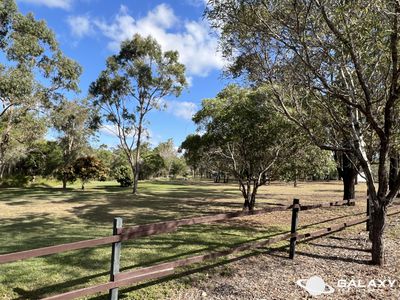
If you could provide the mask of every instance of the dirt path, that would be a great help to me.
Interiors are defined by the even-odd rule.
[[[209,274],[204,274],[205,278],[192,284],[192,287],[173,295],[172,299],[286,299],[306,299],[311,296],[295,282],[300,279],[308,279],[314,275],[320,276],[326,283],[335,289],[334,294],[318,296],[319,299],[400,299],[400,215],[390,217],[386,235],[387,262],[386,266],[382,268],[368,265],[370,257],[370,245],[364,224],[321,238],[298,245],[295,261],[287,259],[287,250],[283,249],[271,251],[266,250],[262,254],[240,259],[235,262],[214,268]],[[385,281],[385,289],[381,285],[381,281],[374,281],[378,287],[365,288],[353,286],[357,284],[367,284],[372,280],[391,280],[394,288],[389,288],[389,283]],[[340,279],[342,284],[350,285],[349,289],[337,287]]]

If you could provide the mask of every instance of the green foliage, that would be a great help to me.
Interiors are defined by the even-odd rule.
[[[81,156],[88,152],[89,146],[88,141],[90,137],[94,132],[94,129],[92,119],[92,110],[85,102],[71,101],[63,101],[57,108],[53,110],[52,116],[52,122],[54,127],[59,133],[58,139],[60,147],[62,148],[63,158],[63,162],[58,171],[58,177],[66,176],[63,180],[65,188],[66,181],[74,181],[74,176],[71,176],[71,170],[75,161]]]
[[[171,168],[171,175],[175,178],[179,175],[186,175],[187,170],[187,166],[185,160],[181,158],[177,158],[173,160]]]
[[[23,158],[17,163],[15,168],[17,173],[29,176],[41,176],[46,177],[51,176],[56,169],[62,164],[62,150],[58,143],[53,141],[40,141],[32,146],[31,148],[24,158]]]
[[[122,166],[115,168],[113,171],[113,176],[120,185],[122,187],[127,187],[131,186],[133,182],[132,173],[129,167],[127,166]]]
[[[26,157],[29,153],[34,152],[38,141],[43,138],[46,132],[46,127],[45,120],[32,112],[24,112],[15,109],[13,112],[14,116],[18,114],[18,118],[3,120],[0,119],[0,138],[3,142],[0,141],[0,172],[1,176],[10,175],[10,171],[13,172],[16,170],[18,162]]]
[[[165,175],[168,176],[170,175],[172,164],[174,160],[177,156],[177,152],[174,146],[173,140],[169,138],[166,142],[162,142],[157,145],[158,146],[154,148],[154,152],[158,153],[161,157],[163,159],[165,171]]]
[[[264,97],[256,92],[231,85],[226,88],[213,99],[207,99],[203,101],[201,110],[194,115],[194,120],[200,127],[206,131],[202,139],[211,150],[210,154],[216,156],[226,164],[231,172],[239,179],[246,180],[259,180],[259,175],[267,172],[271,173],[270,164],[274,162],[280,152],[285,150],[283,146],[289,136],[288,131],[289,126],[280,115],[268,106]]]
[[[140,170],[141,174],[140,175],[140,179],[148,179],[154,176],[156,176],[160,174],[166,166],[165,161],[160,155],[154,151],[152,151],[152,152],[144,156],[142,161]]]
[[[100,160],[102,165],[104,166],[104,173],[105,179],[107,179],[111,177],[111,171],[113,166],[115,154],[109,149],[108,149],[106,145],[101,145],[99,148],[94,150],[94,154],[96,158]]]
[[[292,144],[287,145],[291,151],[291,155],[284,162],[283,160],[279,167],[279,177],[282,179],[295,182],[300,179],[307,180],[307,179],[318,180],[330,179],[336,172],[336,164],[333,158],[332,152],[319,149],[318,147],[310,143],[310,141],[306,138],[302,132],[298,132],[295,139],[291,140]]]
[[[22,158],[22,154],[31,151],[30,147],[34,139],[38,140],[43,137],[44,128],[43,123],[37,121],[42,119],[52,107],[57,105],[66,91],[78,91],[78,80],[82,70],[77,63],[64,56],[60,49],[53,32],[44,21],[36,20],[31,13],[24,15],[18,11],[14,0],[5,0],[0,3],[0,53],[3,58],[0,65],[0,178],[4,174],[4,169],[13,167],[18,160]]]
[[[74,171],[74,168],[72,164],[67,164],[65,165],[63,164],[56,169],[54,173],[55,178],[63,182],[63,187],[66,188],[66,184],[67,182],[72,183],[76,181],[77,179],[77,177]]]
[[[185,150],[183,155],[187,163],[192,169],[195,173],[196,171],[200,166],[205,155],[206,154],[201,136],[197,134],[192,134],[187,136],[185,140],[182,143],[180,147],[181,150]]]
[[[31,179],[31,177],[23,174],[11,174],[13,175],[9,175],[1,180],[0,183],[0,187],[20,187],[18,188],[24,187],[28,185]]]
[[[84,186],[89,180],[99,178],[104,175],[104,167],[99,159],[96,158],[92,156],[88,156],[84,157],[81,157],[76,160],[73,165],[73,169],[76,177],[80,179],[82,183],[82,189],[84,189]]]

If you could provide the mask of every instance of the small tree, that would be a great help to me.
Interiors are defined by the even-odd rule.
[[[85,186],[85,184],[91,180],[92,179],[98,178],[104,174],[104,167],[102,164],[100,160],[92,156],[88,156],[79,158],[74,162],[73,167],[73,168],[75,176],[81,180],[82,186],[82,190],[84,190]]]
[[[256,92],[247,89],[243,89],[233,85],[226,88],[218,94],[216,98],[203,100],[202,108],[194,117],[194,121],[207,132],[202,137],[208,149],[208,154],[218,158],[219,162],[231,171],[240,183],[240,189],[244,198],[244,205],[242,209],[253,210],[255,204],[258,188],[266,183],[268,179],[273,173],[273,168],[279,157],[280,153],[285,150],[284,144],[288,137],[287,124],[279,114],[265,105],[265,98]]]
[[[150,152],[144,155],[143,158],[141,169],[141,173],[140,175],[141,179],[148,179],[151,177],[155,176],[160,175],[162,171],[166,168],[165,162],[161,155],[155,151],[150,151]]]
[[[113,176],[120,185],[122,187],[128,187],[132,185],[133,181],[129,167],[123,165],[118,167],[113,170]]]
[[[171,174],[175,179],[178,175],[182,175],[185,174],[187,170],[187,166],[183,158],[176,158],[172,161],[171,168]]]
[[[151,37],[144,38],[136,33],[133,38],[122,43],[119,54],[108,57],[106,70],[102,72],[97,80],[91,84],[90,92],[94,99],[94,105],[102,110],[104,121],[115,127],[115,132],[119,139],[121,147],[125,152],[134,175],[133,194],[137,193],[140,168],[140,153],[146,117],[149,111],[160,108],[164,97],[170,95],[178,96],[186,85],[185,72],[185,67],[178,62],[178,53],[174,51],[163,52],[160,45]]]
[[[174,146],[173,139],[169,139],[165,142],[159,143],[155,149],[153,150],[161,156],[164,162],[166,174],[168,176],[170,175],[172,164],[174,160],[175,160],[177,156],[177,152]]]

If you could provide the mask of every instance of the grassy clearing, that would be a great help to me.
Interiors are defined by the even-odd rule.
[[[78,184],[73,186],[65,192],[61,190],[58,183],[48,183],[24,189],[8,188],[1,190],[0,199],[1,222],[0,227],[0,253],[12,252],[109,235],[113,218],[119,216],[124,218],[124,225],[132,225],[240,209],[242,204],[241,196],[235,184],[217,184],[204,182],[170,181],[141,182],[139,195],[133,196],[128,189],[118,187],[114,182],[95,182],[88,184],[85,191],[81,191]],[[175,233],[167,234],[131,241],[123,244],[122,263],[123,270],[200,253],[209,250],[220,250],[235,244],[268,237],[289,230],[290,212],[283,212],[254,217],[248,217],[223,223],[185,227]],[[0,299],[36,299],[47,295],[70,290],[108,280],[108,272],[110,260],[110,247],[105,247],[75,251],[8,264],[0,265]],[[285,205],[291,202],[294,197],[300,197],[303,203],[323,202],[341,199],[341,184],[336,182],[300,184],[296,189],[289,184],[277,183],[261,188],[257,208],[274,205]],[[125,299],[161,299],[174,290],[180,289],[205,276],[202,272],[186,276],[182,276],[172,280],[160,280],[158,285],[146,284],[122,290]],[[303,212],[300,220],[302,225],[316,223],[310,227],[321,227],[320,221],[330,219],[333,224],[345,216],[357,214],[363,211],[364,202],[355,208],[348,208]],[[365,194],[365,186],[360,184],[357,188],[361,200]],[[224,273],[233,272],[227,264]]]

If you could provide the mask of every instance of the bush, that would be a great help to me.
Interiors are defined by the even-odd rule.
[[[20,174],[16,175],[11,175],[4,178],[0,181],[0,186],[3,187],[24,187],[28,185],[29,183],[33,178],[32,176],[28,176]]]
[[[121,187],[128,187],[132,185],[133,183],[133,181],[130,169],[126,166],[120,166],[114,170],[114,177]]]

